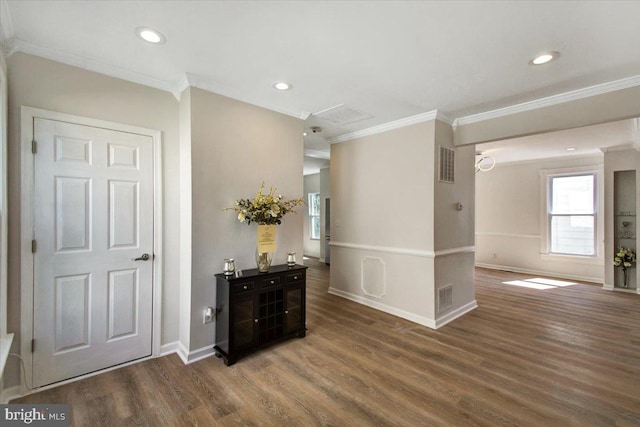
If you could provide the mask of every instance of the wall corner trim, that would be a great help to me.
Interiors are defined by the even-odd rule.
[[[213,344],[191,351],[187,350],[185,346],[181,343],[178,343],[178,347],[177,352],[180,357],[185,365],[188,365],[212,356],[216,354],[213,348]]]
[[[159,357],[167,356],[168,355],[179,352],[179,345],[180,345],[179,341],[174,341],[176,342],[173,342],[161,345],[161,347]]]
[[[435,321],[435,329],[437,329],[444,326],[478,307],[476,299],[454,310],[439,317]]]

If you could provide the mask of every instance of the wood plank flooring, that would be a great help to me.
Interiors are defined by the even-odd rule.
[[[508,281],[530,279],[527,275],[476,269],[476,284],[478,309],[436,331],[328,294],[328,268],[312,262],[308,274],[307,312],[308,337],[292,340],[242,359],[229,368],[219,359],[211,358],[185,366],[176,354],[158,358],[22,398],[17,403],[69,403],[72,409],[72,426],[316,426],[640,426],[640,296],[603,290],[598,286],[584,283],[541,290],[503,284]]]

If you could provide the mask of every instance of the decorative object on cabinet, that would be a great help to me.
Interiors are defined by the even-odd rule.
[[[636,262],[636,254],[633,249],[623,248],[619,248],[614,258],[614,266],[623,268],[623,274],[624,278],[623,285],[624,288],[628,288],[628,275],[627,270],[632,267],[633,263]]]
[[[235,201],[235,206],[224,210],[233,210],[237,215],[238,220],[249,225],[253,222],[258,223],[257,237],[258,235],[258,246],[256,250],[256,263],[260,272],[264,273],[268,271],[271,263],[271,253],[277,250],[275,241],[276,233],[276,226],[282,223],[282,219],[287,213],[291,212],[295,213],[295,208],[299,205],[303,203],[303,198],[288,200],[284,200],[282,195],[276,195],[276,189],[272,186],[267,194],[264,193],[265,187],[264,181],[253,199],[239,199]]]
[[[216,321],[216,341],[214,349],[218,357],[222,357],[227,366],[233,365],[241,356],[279,341],[294,337],[303,338],[306,334],[305,322],[306,314],[306,267],[299,265],[292,266],[284,265],[272,266],[269,273],[261,273],[256,269],[244,270],[242,277],[232,277],[216,273],[216,296],[217,300]]]
[[[260,246],[257,246],[255,256],[256,260],[256,264],[260,273],[265,273],[269,271],[272,262],[273,254],[272,252],[260,252]]]
[[[235,272],[235,265],[234,260],[233,258],[229,258],[224,260],[223,274],[228,275],[233,275]]]
[[[287,265],[290,267],[292,267],[296,265],[296,252],[289,252],[287,256]]]

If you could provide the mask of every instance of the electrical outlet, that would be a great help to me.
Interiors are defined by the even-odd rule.
[[[213,322],[215,317],[215,310],[211,307],[206,307],[203,313],[203,324],[205,324]]]

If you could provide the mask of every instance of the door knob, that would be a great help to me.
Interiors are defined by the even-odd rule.
[[[150,259],[150,255],[146,253],[145,253],[140,256],[140,257],[132,259],[135,261],[138,261],[143,260],[141,261],[146,261]]]

